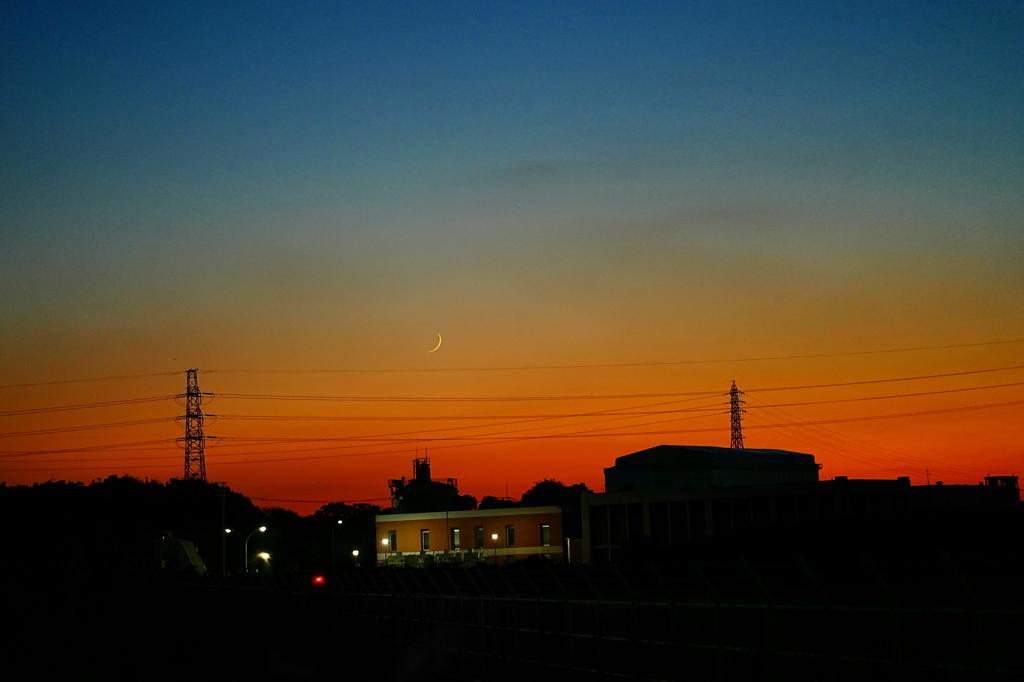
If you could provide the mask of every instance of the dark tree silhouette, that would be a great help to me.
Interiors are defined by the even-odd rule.
[[[544,506],[579,505],[582,492],[591,492],[585,484],[579,483],[572,485],[567,485],[556,479],[546,478],[535,483],[533,487],[524,493],[522,497],[523,504],[529,506]]]
[[[247,497],[213,483],[173,479],[166,484],[127,476],[109,476],[86,485],[61,481],[23,486],[0,486],[0,545],[17,549],[5,554],[9,570],[88,575],[119,573],[128,570],[148,570],[155,565],[155,543],[166,530],[176,538],[193,541],[211,572],[220,572],[223,528],[255,528],[263,523],[263,514]]]
[[[474,496],[466,494],[467,495],[459,495],[456,499],[456,505],[453,511],[473,510],[477,508],[477,498]]]
[[[501,509],[521,506],[520,502],[510,499],[497,497],[488,495],[483,497],[479,504],[478,509],[482,510],[493,509]]]
[[[344,502],[334,502],[322,506],[309,518],[319,530],[320,536],[331,541],[324,558],[328,560],[322,563],[323,568],[336,568],[356,565],[352,552],[357,550],[364,556],[370,556],[375,550],[375,516],[383,512],[379,506],[365,503],[348,504]],[[362,561],[363,565],[372,565],[372,561]]]

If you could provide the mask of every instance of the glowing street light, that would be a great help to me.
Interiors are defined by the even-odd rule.
[[[359,554],[359,550],[354,550],[353,549],[352,554],[354,558],[354,563],[356,569],[359,565],[358,560]]]
[[[388,555],[389,543],[389,539],[385,538],[381,541],[384,548],[385,559],[385,563],[387,563]]]
[[[248,552],[247,548],[249,539],[257,532],[263,533],[267,530],[267,526],[260,526],[259,528],[253,531],[247,536],[244,544],[245,564],[245,569],[248,574]]]
[[[497,558],[497,547],[498,533],[492,533],[491,537],[494,544],[494,551],[495,565],[498,565]]]
[[[265,563],[265,567],[269,569],[270,554],[266,552],[262,552],[258,554],[257,553],[257,557],[263,559]],[[258,568],[257,571],[258,573]]]
[[[331,564],[333,570],[335,567],[335,530],[335,526],[332,526],[331,529],[332,551],[331,558]],[[339,519],[335,525],[343,525],[343,520]]]

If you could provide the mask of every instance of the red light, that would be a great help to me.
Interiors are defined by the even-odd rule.
[[[323,576],[322,575],[318,575],[313,578],[313,584],[319,586],[325,584],[325,580]]]

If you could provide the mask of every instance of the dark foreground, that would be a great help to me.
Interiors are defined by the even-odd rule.
[[[941,553],[914,563],[888,564],[862,557],[841,565],[799,560],[752,564],[746,560],[692,561],[677,566],[559,567],[543,564],[463,570],[360,570],[328,575],[325,587],[316,590],[305,574],[246,579],[222,579],[166,573],[4,579],[4,662],[26,672],[10,679],[92,679],[435,680],[517,680],[532,677],[564,680],[784,680],[1024,680],[1018,646],[1024,627],[1019,566],[996,564],[960,566]]]

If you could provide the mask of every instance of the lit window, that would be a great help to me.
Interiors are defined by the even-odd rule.
[[[394,552],[398,552],[397,541],[397,531],[393,530],[388,530],[388,547],[390,551]]]
[[[451,531],[451,550],[459,550],[461,547],[460,532],[460,528],[452,528]]]
[[[484,549],[484,528],[479,526],[474,528],[474,543],[476,549]]]
[[[505,530],[506,534],[506,546],[512,548],[510,547],[515,547],[515,531],[514,526],[508,525]]]
[[[421,530],[421,551],[430,551],[430,545],[429,530],[423,529],[425,530]]]
[[[550,546],[551,543],[550,538],[550,528],[549,524],[541,524],[540,528],[541,546]]]

